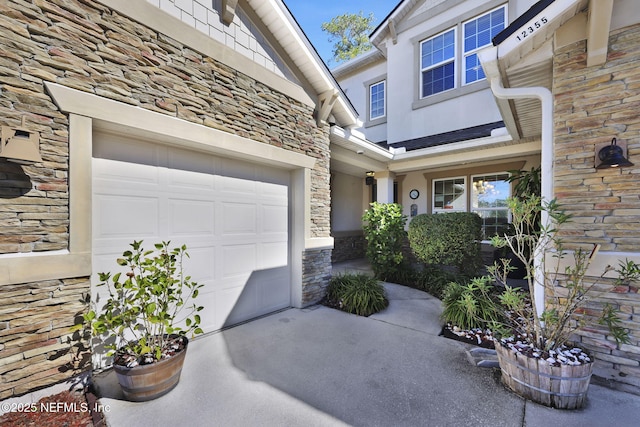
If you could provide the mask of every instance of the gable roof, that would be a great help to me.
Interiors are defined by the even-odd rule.
[[[389,34],[395,32],[395,25],[401,21],[412,9],[417,4],[423,0],[401,0],[382,21],[370,35],[369,38],[372,44],[376,45],[384,39]]]
[[[358,113],[340,87],[326,65],[317,52],[287,7],[282,0],[247,0],[248,4],[254,11],[288,55],[320,98],[320,110],[324,106],[330,109],[337,123],[343,126],[350,126],[358,123]]]

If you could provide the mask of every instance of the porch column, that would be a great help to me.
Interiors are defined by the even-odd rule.
[[[393,203],[393,193],[394,185],[395,173],[388,171],[382,171],[380,172],[376,171],[375,175],[377,186],[377,201],[380,203]]]

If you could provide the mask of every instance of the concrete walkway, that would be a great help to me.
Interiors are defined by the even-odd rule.
[[[135,403],[124,401],[113,372],[96,379],[108,425],[116,427],[145,426],[506,426],[546,427],[550,426],[637,426],[640,419],[640,397],[594,385],[590,386],[587,405],[584,409],[571,411],[550,409],[521,399],[504,388],[499,381],[499,370],[477,367],[470,363],[464,344],[438,336],[440,329],[440,301],[423,292],[394,284],[384,284],[391,303],[387,309],[366,319],[322,306],[282,311],[221,332],[196,339],[190,344],[180,383],[168,394],[151,402]]]

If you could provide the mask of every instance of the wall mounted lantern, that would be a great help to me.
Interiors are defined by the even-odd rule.
[[[366,173],[366,177],[365,181],[366,185],[372,185],[374,182],[375,171],[369,171],[367,172]]]
[[[625,155],[626,148],[626,144],[618,145],[616,138],[613,138],[610,144],[603,146],[600,145],[596,146],[596,169],[601,169],[633,166],[634,164],[627,159]]]
[[[30,130],[25,127],[25,118],[23,115],[22,120],[22,125],[18,127],[2,126],[0,129],[0,158],[4,158],[8,161],[21,164],[26,165],[42,162],[39,149],[39,133]]]

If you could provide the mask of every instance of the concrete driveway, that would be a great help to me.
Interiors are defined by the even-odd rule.
[[[591,384],[586,408],[573,411],[554,410],[523,400],[506,390],[499,382],[499,369],[477,367],[470,362],[464,344],[438,336],[440,329],[440,301],[423,292],[397,285],[385,284],[390,300],[390,307],[366,319],[322,306],[282,311],[221,332],[196,339],[190,344],[180,383],[168,394],[151,402],[135,403],[123,401],[113,373],[101,376],[97,381],[108,425],[121,427],[138,426],[490,426],[636,426],[640,417],[640,397]]]

